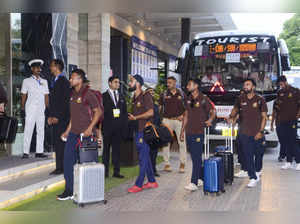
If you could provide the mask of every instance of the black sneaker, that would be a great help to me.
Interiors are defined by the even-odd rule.
[[[36,153],[35,156],[35,158],[47,158],[48,156],[42,153]]]
[[[50,175],[58,175],[63,174],[63,171],[61,170],[55,170],[51,172]]]
[[[28,159],[29,158],[29,154],[24,153],[22,157],[22,159]]]
[[[61,201],[72,200],[73,199],[73,195],[66,191],[64,191],[61,195],[57,195],[57,200]]]
[[[278,162],[283,162],[285,158],[286,157],[283,157],[279,156],[278,158]]]
[[[159,176],[161,175],[156,172],[154,173],[155,177],[161,177]]]
[[[119,174],[114,174],[113,177],[116,178],[123,179],[125,177],[123,175]]]

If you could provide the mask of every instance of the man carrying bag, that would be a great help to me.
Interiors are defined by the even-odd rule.
[[[65,186],[65,190],[62,194],[57,196],[57,200],[69,200],[73,198],[73,187],[74,177],[73,173],[74,169],[74,166],[78,159],[78,147],[81,147],[80,142],[81,144],[80,136],[82,133],[83,137],[87,139],[94,135],[95,131],[95,127],[98,122],[101,115],[104,111],[101,111],[99,103],[95,94],[90,90],[89,90],[87,85],[88,81],[86,75],[84,71],[80,69],[75,69],[77,70],[72,71],[70,82],[73,89],[72,94],[70,100],[70,122],[66,131],[62,134],[61,138],[67,141],[66,143],[64,157],[64,175],[66,184]]]

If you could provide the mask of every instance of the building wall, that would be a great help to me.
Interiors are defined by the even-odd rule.
[[[160,39],[156,36],[147,31],[142,29],[136,25],[132,24],[126,20],[115,14],[110,14],[110,26],[114,28],[121,31],[129,36],[136,36],[140,39],[147,42],[151,43],[153,45],[158,47],[158,49],[169,54],[171,54],[175,56],[177,55],[178,49],[174,47],[168,43]]]
[[[177,49],[168,43],[160,39],[151,33],[140,28],[115,14],[102,13],[75,14],[71,13],[68,14],[67,31],[67,36],[68,60],[69,64],[74,64],[86,71],[88,78],[91,82],[92,88],[97,90],[104,91],[108,88],[107,81],[110,74],[110,28],[112,27],[130,36],[136,36],[142,40],[150,43],[156,46],[161,50],[169,54],[177,55]]]

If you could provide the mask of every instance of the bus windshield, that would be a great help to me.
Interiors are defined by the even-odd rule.
[[[252,36],[243,37],[239,36],[231,36],[229,37],[221,37],[197,39],[193,42],[190,54],[191,58],[190,62],[189,71],[192,76],[201,79],[202,83],[202,88],[204,92],[235,92],[240,91],[243,85],[243,81],[247,78],[251,78],[255,80],[257,84],[256,90],[259,92],[271,92],[276,90],[276,81],[279,74],[279,63],[277,47],[275,38],[263,36],[262,37]]]

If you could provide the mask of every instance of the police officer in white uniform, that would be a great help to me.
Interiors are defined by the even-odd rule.
[[[45,110],[48,105],[48,98],[49,92],[47,80],[41,78],[40,74],[42,70],[41,67],[44,63],[43,60],[38,59],[34,59],[28,63],[31,68],[32,76],[23,80],[22,89],[21,88],[22,98],[22,110],[25,111],[25,119],[24,142],[24,153],[22,158],[29,158],[29,154],[31,142],[33,131],[36,124],[37,138],[36,151],[35,158],[42,158],[47,157],[44,153],[44,139],[45,117]]]

